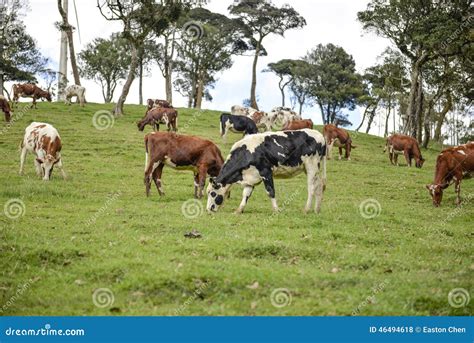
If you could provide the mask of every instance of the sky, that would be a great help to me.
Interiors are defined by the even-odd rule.
[[[368,0],[273,0],[274,4],[280,6],[288,2],[307,20],[307,26],[301,29],[287,31],[284,36],[270,35],[264,40],[264,45],[268,52],[268,56],[259,58],[258,68],[257,91],[260,109],[270,111],[273,107],[281,105],[281,97],[278,87],[278,79],[273,73],[262,73],[269,63],[285,58],[297,59],[303,56],[310,50],[320,43],[324,44],[331,43],[343,47],[354,59],[359,72],[375,64],[378,56],[391,44],[388,40],[363,31],[361,24],[357,20],[357,12],[363,10],[367,7]],[[59,57],[60,34],[53,24],[60,20],[56,0],[30,0],[29,8],[24,18],[27,30],[36,40],[42,53],[51,59],[51,67],[57,70]],[[204,102],[203,108],[225,111],[229,111],[232,105],[239,104],[250,95],[251,70],[252,58],[245,56],[236,56],[232,67],[217,75],[218,81],[211,93],[213,97],[213,102]],[[76,4],[80,30],[76,30],[74,35],[76,52],[79,52],[96,37],[108,38],[113,32],[121,31],[122,27],[119,22],[111,22],[104,19],[97,8],[97,0],[76,0]],[[158,67],[154,66],[151,70],[150,76],[144,79],[144,98],[165,98],[164,80]],[[86,90],[88,102],[103,102],[100,86],[92,81],[80,79]],[[234,0],[212,0],[206,7],[212,11],[227,14],[227,9]],[[313,119],[317,124],[322,122],[318,108],[305,107],[303,117]],[[138,103],[138,83],[136,79],[127,98],[127,103]],[[178,107],[185,107],[188,101],[176,92],[173,95],[173,106]],[[360,123],[361,109],[357,109],[349,113],[349,118],[356,126]],[[73,1],[69,0],[69,20],[72,25],[77,26],[74,11]],[[68,80],[73,81],[70,65],[68,65]],[[121,90],[118,86],[114,98],[118,98]],[[371,133],[378,134],[378,128],[372,128]],[[287,105],[289,102],[289,95],[287,95]]]

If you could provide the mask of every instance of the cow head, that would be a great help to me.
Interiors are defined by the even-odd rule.
[[[49,102],[53,101],[52,100],[52,97],[50,92],[46,91],[44,91],[41,95],[41,97],[45,99]]]
[[[220,207],[223,203],[225,198],[228,196],[230,185],[224,186],[220,183],[217,183],[214,178],[210,178],[210,180],[207,189],[208,198],[207,205],[207,209],[208,213],[217,212]]]
[[[418,168],[422,168],[423,165],[425,161],[425,160],[420,154],[420,157],[416,159],[416,167]]]
[[[145,127],[147,123],[145,120],[140,120],[142,121],[137,122],[137,126],[139,131],[143,132]]]
[[[428,190],[431,196],[433,201],[433,205],[436,207],[439,207],[441,203],[443,195],[443,190],[447,188],[450,185],[447,183],[443,184],[435,184],[425,185]]]
[[[54,157],[50,153],[43,158],[38,158],[36,159],[38,163],[40,163],[42,169],[43,175],[43,180],[45,181],[49,181],[51,177],[51,176],[54,166],[58,161],[59,160]]]

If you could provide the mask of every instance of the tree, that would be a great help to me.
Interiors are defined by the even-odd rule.
[[[172,87],[173,83],[172,80],[172,76],[174,69],[174,59],[176,51],[176,42],[178,31],[176,25],[173,25],[164,31],[162,35],[164,43],[158,43],[156,49],[151,53],[155,61],[158,65],[165,80],[165,85],[166,99],[171,105],[173,101]]]
[[[306,62],[302,60],[295,60],[290,70],[291,74],[291,81],[289,87],[292,94],[292,99],[299,104],[299,113],[301,116],[304,105],[309,103],[311,95],[310,90],[311,80],[307,78],[307,75],[310,75],[310,70],[311,66]]]
[[[279,81],[278,86],[280,90],[282,97],[282,106],[285,107],[285,89],[292,81],[292,68],[295,66],[296,62],[295,60],[288,59],[284,59],[277,62],[268,64],[268,69],[265,69],[264,72],[273,72],[279,77]]]
[[[5,88],[4,83],[8,81],[20,81],[35,82],[38,74],[47,69],[48,59],[43,57],[37,46],[35,41],[26,31],[25,26],[20,18],[20,11],[25,8],[28,2],[16,0],[8,2],[6,6],[0,6],[0,18],[2,18],[0,25],[0,95],[5,90],[8,95],[8,91]]]
[[[269,34],[275,34],[283,36],[286,31],[290,29],[303,28],[306,24],[305,19],[294,9],[288,5],[284,5],[280,8],[275,6],[268,0],[240,0],[229,7],[230,13],[240,19],[247,29],[247,35],[251,38],[251,42],[255,52],[252,67],[252,76],[250,96],[251,107],[258,109],[256,98],[257,74],[257,70],[258,58],[263,55],[266,55],[266,51],[263,45],[263,41]]]
[[[421,135],[423,104],[423,87],[422,72],[426,63],[439,57],[457,56],[465,54],[470,44],[469,29],[471,0],[443,1],[409,0],[399,1],[372,0],[366,10],[358,13],[358,19],[362,22],[364,29],[374,31],[378,34],[391,40],[397,47],[410,61],[410,93],[408,102],[406,126],[404,130],[421,141]]]
[[[201,109],[203,97],[212,99],[209,90],[216,81],[216,74],[231,67],[233,63],[232,56],[248,49],[241,26],[237,20],[228,18],[222,14],[214,13],[202,8],[191,9],[179,22],[186,22],[183,26],[184,30],[178,44],[178,58],[176,66],[179,76],[175,83],[180,92],[187,95],[191,106]]]
[[[77,65],[76,57],[73,38],[73,34],[74,26],[70,25],[68,21],[67,14],[62,6],[62,0],[57,0],[58,9],[60,14],[62,18],[62,23],[57,23],[60,30],[65,32],[67,37],[69,49],[70,57],[71,67],[76,85],[81,85],[78,66]]]
[[[324,124],[334,123],[338,120],[346,120],[348,116],[340,112],[344,109],[354,110],[356,105],[358,97],[362,95],[363,89],[362,79],[360,75],[356,73],[354,59],[345,52],[343,48],[330,44],[325,45],[319,44],[317,47],[309,52],[304,59],[310,66],[307,77],[310,81],[310,92],[311,96],[320,108]]]
[[[121,35],[116,33],[111,35],[109,39],[96,38],[83,49],[79,55],[80,69],[81,76],[95,81],[101,84],[103,98],[105,103],[109,103],[112,101],[114,92],[119,81],[126,78],[128,68],[131,62],[131,57],[128,48],[128,42],[120,36]]]
[[[132,84],[135,78],[137,69],[139,65],[139,52],[146,40],[152,36],[158,37],[172,24],[178,20],[185,10],[189,9],[191,5],[191,1],[179,0],[117,0],[111,1],[101,0],[97,0],[97,4],[101,14],[106,20],[115,21],[120,21],[123,25],[122,37],[128,42],[131,55],[131,59],[128,74],[121,93],[114,110],[115,116],[119,116],[123,115],[123,106],[125,102]]]

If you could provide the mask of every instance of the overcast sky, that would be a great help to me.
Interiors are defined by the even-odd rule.
[[[273,0],[278,7],[285,3],[289,3],[306,18],[307,26],[300,30],[290,30],[284,36],[270,35],[264,42],[269,56],[259,58],[257,92],[261,109],[268,111],[273,107],[282,104],[277,77],[269,73],[260,73],[268,64],[286,58],[295,59],[304,56],[306,52],[320,43],[324,44],[331,43],[341,46],[354,57],[359,72],[376,63],[377,58],[390,43],[388,40],[363,32],[361,25],[356,18],[357,12],[365,9],[369,1],[363,0],[295,0],[289,1]],[[30,8],[24,19],[29,33],[36,39],[43,54],[51,59],[53,68],[58,69],[60,34],[53,25],[60,20],[56,0],[30,0]],[[235,57],[233,67],[219,74],[215,89],[211,91],[214,101],[204,103],[205,108],[228,111],[232,105],[242,103],[243,99],[249,98],[252,57]],[[98,12],[96,0],[76,0],[77,12],[79,18],[80,40],[77,29],[74,36],[76,52],[80,52],[85,45],[97,37],[107,38],[111,33],[121,31],[121,25],[117,22],[106,21]],[[164,81],[158,68],[154,67],[150,76],[144,80],[144,98],[165,98]],[[87,91],[87,100],[93,102],[104,102],[99,86],[91,81],[81,80]],[[226,14],[232,0],[212,0],[206,7],[215,12]],[[138,82],[134,81],[126,103],[138,103]],[[305,108],[303,116],[321,122],[320,114],[317,108]],[[69,0],[69,19],[72,25],[77,26],[74,11],[73,1]],[[186,106],[186,99],[175,93],[173,102],[176,107]],[[359,109],[350,113],[350,118],[356,126],[360,120]],[[74,80],[68,65],[68,80]],[[114,99],[118,98],[120,89],[116,89]]]

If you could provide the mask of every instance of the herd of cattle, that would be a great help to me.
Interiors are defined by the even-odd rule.
[[[302,172],[306,172],[308,193],[305,212],[309,212],[314,206],[314,212],[319,213],[326,184],[326,160],[330,158],[333,146],[339,147],[339,160],[344,148],[347,161],[351,159],[351,149],[355,148],[348,132],[331,124],[325,125],[322,134],[314,129],[312,120],[303,120],[300,115],[288,108],[278,107],[267,113],[247,107],[233,106],[230,113],[223,113],[220,117],[220,133],[224,141],[229,131],[243,134],[243,138],[233,145],[225,161],[217,145],[210,140],[188,135],[178,135],[178,111],[167,101],[149,99],[145,115],[137,124],[139,130],[143,131],[146,125],[152,126],[155,131],[144,136],[146,156],[144,181],[147,197],[150,193],[152,179],[155,184],[159,194],[163,196],[162,173],[164,165],[177,169],[193,170],[194,176],[194,197],[202,198],[206,179],[209,175],[207,212],[216,212],[230,194],[230,188],[237,183],[243,187],[242,201],[236,212],[242,213],[256,185],[263,183],[274,210],[278,211],[273,178],[292,177]],[[21,146],[20,175],[23,171],[27,152],[34,154],[36,171],[44,180],[49,180],[55,165],[66,179],[61,158],[61,139],[56,129],[51,124],[34,122],[27,127]],[[457,206],[461,203],[460,184],[463,177],[474,171],[474,142],[443,150],[437,157],[434,182],[426,186],[436,207],[440,205],[444,189],[454,182]],[[387,139],[384,153],[387,149],[391,164],[398,165],[398,155],[403,154],[410,168],[414,159],[416,168],[422,168],[424,161],[417,141],[409,136],[394,134]],[[42,90],[34,84],[13,85],[13,108],[20,97],[32,97],[35,109],[37,99],[51,100],[51,94]],[[81,106],[85,104],[85,87],[73,85],[66,89],[65,103],[71,104],[71,97],[76,96]],[[7,99],[0,95],[0,109],[4,112],[7,123],[11,118],[11,108]],[[168,132],[159,132],[159,124],[167,125]]]

